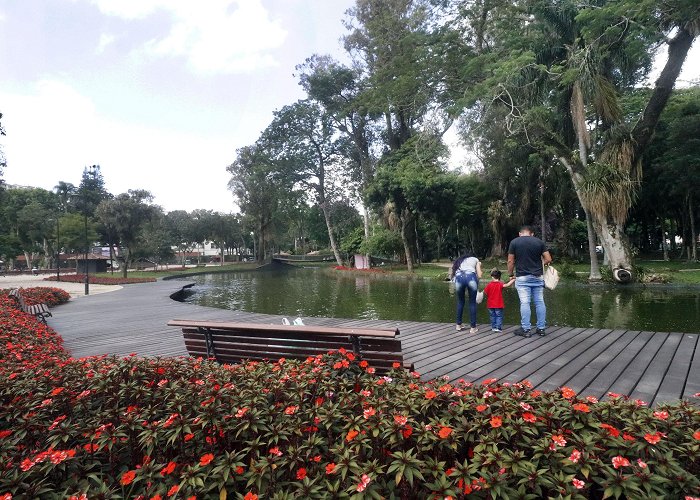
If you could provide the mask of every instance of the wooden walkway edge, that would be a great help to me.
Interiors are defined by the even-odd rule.
[[[379,320],[359,320],[309,317],[303,319],[308,325],[383,328],[399,328],[405,360],[414,363],[424,380],[445,376],[473,381],[495,378],[502,382],[531,381],[538,389],[549,390],[567,386],[584,396],[604,397],[608,392],[625,394],[653,405],[685,398],[700,402],[694,395],[700,392],[700,333],[676,333],[561,327],[548,328],[547,336],[527,339],[513,335],[514,325],[499,333],[491,332],[489,325],[479,325],[479,333],[455,332],[453,324]],[[171,319],[210,320],[281,324],[282,316],[217,309],[178,302],[169,297],[189,282],[179,280],[162,280],[155,283],[128,285],[119,291],[78,298],[55,308],[47,323],[63,337],[65,346],[74,357],[108,354],[125,356],[133,353],[143,356],[187,356],[180,329],[166,324]]]

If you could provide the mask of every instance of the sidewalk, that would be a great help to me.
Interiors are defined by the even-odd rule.
[[[37,275],[21,274],[23,275],[4,276],[0,276],[0,289],[40,287],[50,287],[62,289],[66,291],[74,298],[84,296],[84,283],[77,283],[53,281],[43,281],[47,275]],[[114,291],[122,288],[122,285],[105,285],[89,284],[89,291],[90,295]]]

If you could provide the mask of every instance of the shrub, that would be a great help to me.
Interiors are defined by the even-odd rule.
[[[101,277],[89,275],[89,284],[114,285],[119,285],[140,283],[153,282],[158,280],[155,278],[138,278],[106,277]],[[59,281],[75,283],[84,283],[85,278],[85,274],[73,274],[71,275],[62,275]],[[58,281],[54,275],[43,279],[46,281]]]
[[[70,300],[70,294],[62,289],[51,287],[33,287],[29,288],[23,288],[19,289],[20,293],[24,299],[27,305],[31,305],[43,303],[50,307],[65,303]],[[8,293],[8,290],[3,290],[4,295]]]
[[[297,361],[282,359],[275,363],[251,362],[230,366],[193,358],[96,357],[73,359],[63,350],[61,340],[52,330],[10,306],[9,299],[0,296],[0,498],[19,497],[160,498],[210,498],[267,496],[277,498],[379,497],[398,498],[522,498],[680,497],[699,494],[700,410],[686,401],[649,410],[640,402],[613,394],[608,402],[578,397],[567,387],[550,393],[532,389],[529,383],[499,384],[490,379],[477,384],[443,378],[427,382],[399,368],[382,377],[348,352],[337,352]]]

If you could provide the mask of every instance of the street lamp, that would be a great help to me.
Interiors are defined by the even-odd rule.
[[[57,217],[56,220],[56,228],[57,232],[56,243],[56,255],[57,275],[57,281],[61,282],[60,281],[60,238],[59,217]]]
[[[88,238],[87,213],[86,204],[85,202],[84,207],[84,217],[85,225],[84,223],[85,233],[85,257],[84,264],[85,268],[84,289],[85,296],[89,295],[89,279],[88,256],[88,251],[89,247]]]

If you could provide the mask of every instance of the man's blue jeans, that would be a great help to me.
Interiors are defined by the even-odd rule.
[[[457,300],[456,324],[461,326],[462,322],[463,313],[465,302],[465,292],[468,292],[470,323],[470,327],[476,327],[477,306],[476,305],[476,296],[478,288],[478,279],[475,273],[467,273],[465,274],[458,274],[455,278],[455,292]]]
[[[536,324],[538,329],[545,329],[546,325],[546,307],[543,294],[544,288],[544,280],[542,276],[525,275],[516,278],[515,286],[519,297],[520,303],[521,325],[524,330],[531,330],[531,301],[534,302],[537,320]]]

